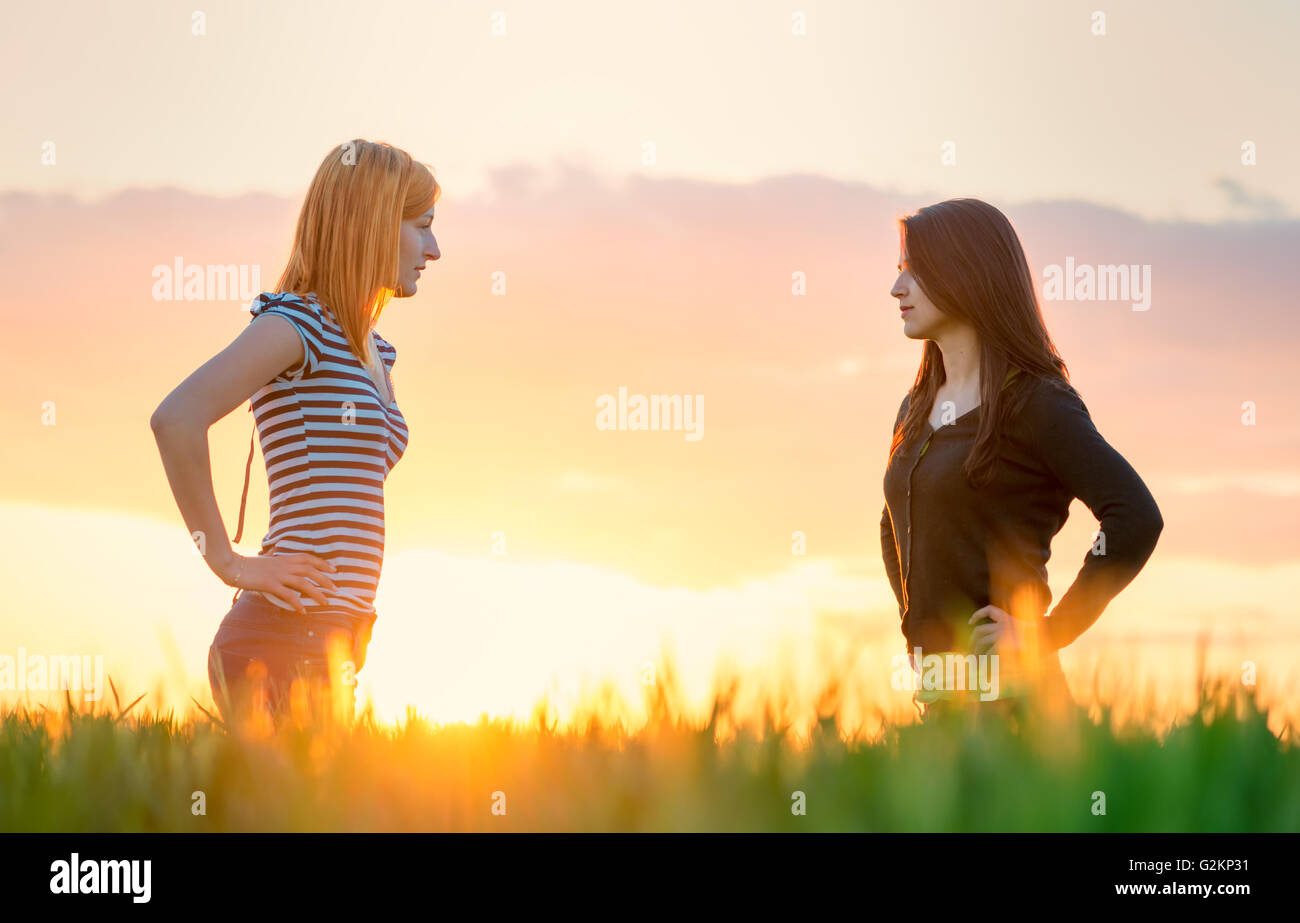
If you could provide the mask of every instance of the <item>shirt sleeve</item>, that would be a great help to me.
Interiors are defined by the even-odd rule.
[[[304,347],[303,361],[284,371],[273,380],[283,382],[296,382],[313,373],[319,365],[323,352],[323,322],[318,305],[291,293],[263,293],[250,305],[251,323],[263,315],[272,314],[282,317],[289,321],[299,335]]]
[[[880,526],[882,556],[888,578],[899,605],[900,620],[904,613],[900,558],[898,551],[891,517],[887,505],[883,509]],[[896,431],[906,412],[909,396],[905,396],[901,405],[891,434]]]
[[[1071,386],[1047,380],[1029,399],[1021,416],[1039,459],[1071,495],[1081,500],[1098,520],[1100,535],[1087,552],[1075,580],[1046,620],[1047,645],[1056,650],[1069,645],[1097,620],[1109,602],[1136,577],[1152,553],[1164,523],[1155,500],[1133,467],[1099,434],[1084,403]]]

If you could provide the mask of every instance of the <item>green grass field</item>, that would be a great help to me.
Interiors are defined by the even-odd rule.
[[[935,723],[890,727],[871,740],[842,740],[831,717],[821,720],[807,740],[794,739],[786,726],[714,736],[727,724],[727,697],[715,699],[712,718],[695,726],[671,715],[662,696],[648,703],[651,721],[632,735],[594,723],[568,733],[484,720],[475,725],[431,726],[412,713],[397,727],[377,726],[365,711],[352,728],[329,731],[289,728],[260,739],[232,736],[198,711],[184,719],[140,713],[131,705],[89,713],[19,710],[0,715],[0,831],[1300,831],[1300,757],[1291,727],[1274,736],[1252,693],[1228,682],[1203,681],[1198,711],[1162,732],[1131,727],[1116,731],[1106,709],[1067,727],[1016,733],[998,721],[981,727]]]

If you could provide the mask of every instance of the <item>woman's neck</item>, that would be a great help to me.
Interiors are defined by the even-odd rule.
[[[978,337],[973,327],[963,325],[953,327],[934,339],[940,350],[944,366],[946,389],[960,393],[978,393],[980,382],[980,354]]]

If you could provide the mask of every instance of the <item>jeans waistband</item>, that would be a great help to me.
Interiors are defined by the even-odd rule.
[[[241,589],[233,606],[255,606],[283,616],[297,618],[311,618],[353,629],[360,627],[370,628],[377,619],[377,612],[373,609],[367,612],[340,606],[323,606],[304,603],[305,615],[301,615],[295,610],[280,606],[267,599],[258,591]]]

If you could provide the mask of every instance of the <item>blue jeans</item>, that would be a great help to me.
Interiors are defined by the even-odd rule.
[[[298,681],[313,714],[318,714],[326,704],[336,704],[350,722],[355,703],[355,676],[363,666],[375,616],[332,607],[307,606],[305,616],[273,604],[256,591],[242,591],[221,623],[209,650],[208,671],[213,698],[228,725],[256,711],[268,716],[276,727],[290,714],[294,681]],[[334,649],[335,665],[330,664],[331,645]]]

